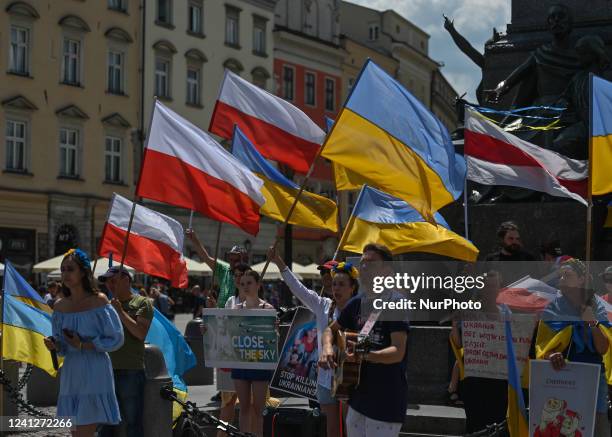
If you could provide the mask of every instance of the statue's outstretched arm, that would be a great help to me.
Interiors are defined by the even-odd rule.
[[[497,86],[495,90],[499,98],[509,91],[516,85],[524,80],[528,75],[532,73],[535,67],[536,63],[535,56],[532,54],[520,65],[504,80],[500,82]]]
[[[448,18],[449,17],[444,16],[445,21],[444,24],[445,29],[447,30],[455,43],[462,52],[467,56],[477,65],[482,69],[485,64],[485,60],[484,55],[477,50],[470,44],[468,40],[459,33],[454,26],[453,21]]]

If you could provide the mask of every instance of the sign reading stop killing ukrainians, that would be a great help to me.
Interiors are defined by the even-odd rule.
[[[507,359],[507,348],[504,322],[498,317],[488,318],[483,314],[481,318],[462,322],[462,342],[464,350],[465,377],[479,377],[508,380]],[[519,375],[527,361],[532,338],[535,326],[535,316],[513,314],[511,323],[513,343]]]
[[[278,339],[276,327],[276,311],[264,309],[204,309],[202,315],[206,330],[203,337],[204,347],[204,360],[207,367],[242,369],[275,369],[278,361]]]
[[[529,418],[529,437],[552,436],[595,437],[594,430],[599,380],[601,376],[601,366],[593,364],[569,362],[559,371],[554,370],[549,360],[531,360],[530,375],[529,397],[530,401]]]
[[[282,350],[281,356],[270,386],[279,390],[295,395],[316,401],[318,351],[317,342],[318,333],[314,314],[305,308],[299,308],[295,315]]]

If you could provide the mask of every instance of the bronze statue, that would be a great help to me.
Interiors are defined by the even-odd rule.
[[[479,67],[483,70],[485,66],[485,59],[484,55],[474,48],[465,37],[458,32],[454,26],[454,21],[450,19],[445,15],[443,15],[444,21],[444,27],[449,33],[451,37],[459,49]],[[476,90],[476,97],[479,104],[483,104],[484,100],[483,97],[483,90],[482,79]],[[499,40],[500,36],[494,27],[493,32],[492,42]]]
[[[561,119],[562,124],[566,126],[553,140],[553,150],[571,158],[584,160],[588,158],[588,136],[590,93],[589,85],[591,73],[600,76],[605,76],[609,73],[610,61],[605,49],[605,43],[598,35],[585,35],[576,42],[575,49],[579,59],[582,70],[575,74],[571,80],[561,98],[559,105],[568,107],[563,113]]]
[[[543,45],[534,51],[523,64],[518,67],[504,80],[498,84],[494,92],[493,101],[496,102],[517,85],[520,86],[512,107],[523,107],[535,105],[550,105],[557,101],[571,79],[580,69],[580,64],[570,38],[573,26],[573,20],[571,12],[565,5],[557,4],[549,7],[547,19],[547,26],[552,35],[552,42]]]

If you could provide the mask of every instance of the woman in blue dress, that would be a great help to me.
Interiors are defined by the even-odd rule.
[[[60,388],[57,405],[57,416],[71,418],[74,427],[71,434],[76,437],[93,437],[98,424],[118,424],[121,420],[115,392],[112,367],[108,352],[119,349],[123,343],[123,328],[118,315],[109,302],[106,296],[94,288],[90,261],[87,255],[79,249],[71,249],[65,256],[61,265],[62,286],[65,297],[55,303],[52,319],[52,337],[45,338],[45,344],[49,350],[56,350],[59,355],[64,357],[60,381]]]

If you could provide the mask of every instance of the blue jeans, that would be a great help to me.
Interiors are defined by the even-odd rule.
[[[143,425],[144,395],[145,374],[143,370],[130,370],[116,369],[114,372],[115,390],[120,410],[122,421],[126,426],[126,433],[128,437],[144,436]],[[113,437],[114,431],[119,427],[105,425],[99,430],[98,437]]]

